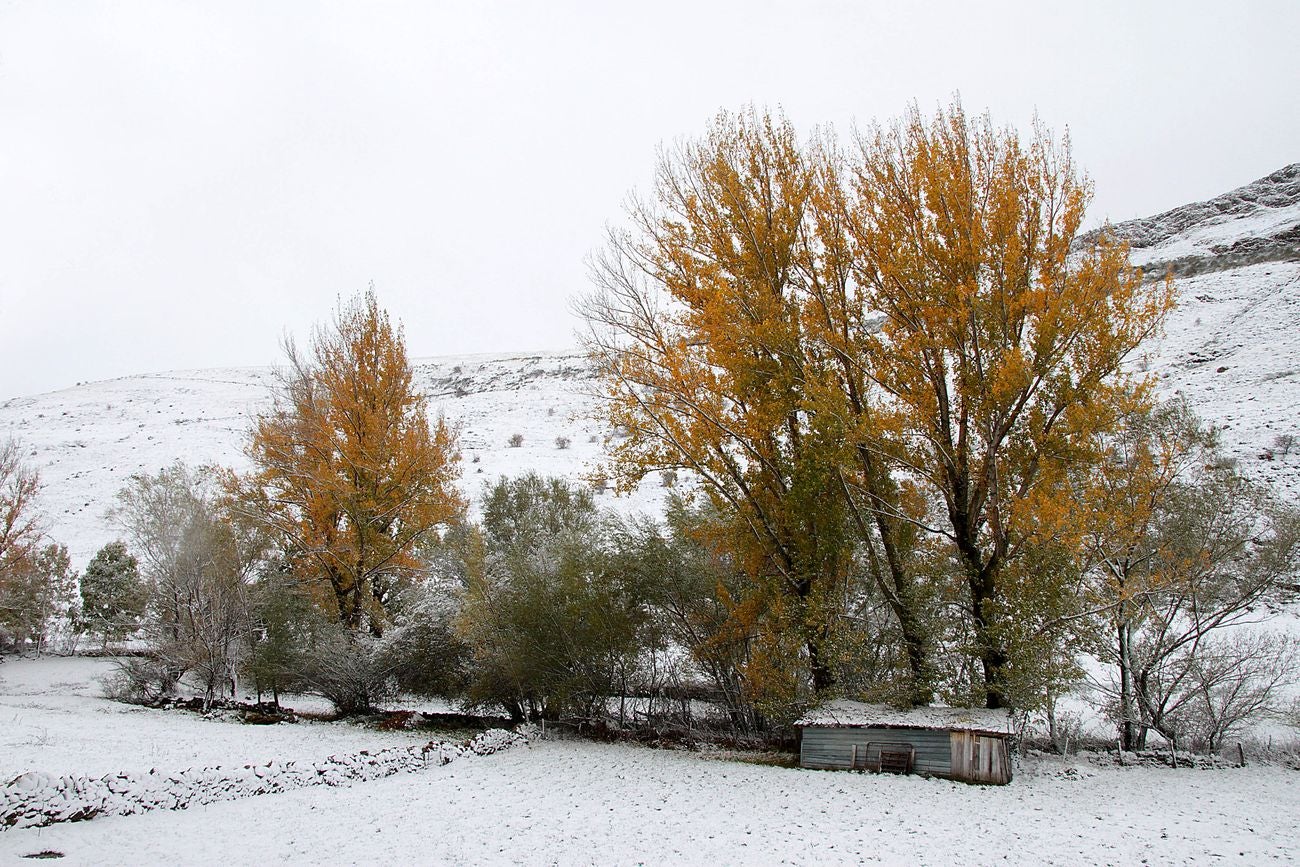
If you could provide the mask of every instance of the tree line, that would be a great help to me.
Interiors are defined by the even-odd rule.
[[[906,706],[942,702],[1049,711],[1093,657],[1115,674],[1101,686],[1124,747],[1142,747],[1149,732],[1214,748],[1233,727],[1276,704],[1279,686],[1294,678],[1295,639],[1235,627],[1295,590],[1300,523],[1296,510],[1247,480],[1181,400],[1162,401],[1134,358],[1175,303],[1171,281],[1146,278],[1105,231],[1081,236],[1091,184],[1074,169],[1069,144],[1036,124],[1027,139],[952,105],[927,118],[916,109],[843,142],[827,130],[802,141],[785,118],[755,110],[718,115],[705,136],[661,150],[651,193],[634,200],[591,263],[594,290],[580,301],[586,344],[606,390],[605,421],[621,433],[609,467],[624,489],[655,473],[682,478],[663,515],[623,519],[597,508],[587,485],[532,476],[487,485],[476,517],[456,491],[458,433],[414,390],[402,332],[366,292],[289,355],[274,407],[259,417],[247,440],[252,472],[176,467],[133,479],[114,509],[128,544],[101,552],[86,573],[128,575],[135,556],[140,580],[90,580],[122,602],[83,604],[106,643],[141,626],[152,654],[131,664],[127,690],[160,696],[188,674],[213,698],[248,677],[259,692],[315,690],[349,713],[375,707],[397,688],[499,709],[513,717],[621,719],[688,716],[691,697],[708,697],[728,725],[749,731],[789,722],[807,705],[836,694]]]

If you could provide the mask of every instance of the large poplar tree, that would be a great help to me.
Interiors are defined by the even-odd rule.
[[[1068,473],[1099,459],[1094,436],[1116,424],[1120,411],[1149,400],[1148,385],[1123,367],[1135,347],[1157,329],[1173,298],[1169,284],[1145,282],[1123,248],[1101,236],[1076,247],[1091,189],[1071,163],[1069,146],[1037,127],[1029,141],[951,106],[928,121],[915,108],[896,124],[859,137],[857,148],[844,152],[829,133],[801,146],[788,122],[755,111],[719,117],[705,137],[662,154],[652,198],[633,203],[630,228],[615,231],[593,265],[597,290],[582,306],[591,325],[588,343],[610,390],[610,418],[630,433],[614,455],[626,481],[667,466],[691,471],[746,533],[758,572],[772,575],[788,601],[818,692],[835,680],[824,649],[842,620],[847,575],[865,573],[895,616],[901,665],[911,683],[900,699],[921,704],[934,694],[936,630],[968,635],[982,700],[993,708],[1007,704],[1010,679],[1025,681],[1029,659],[1013,660],[1067,619],[1075,569],[1069,554],[1086,516],[1069,509]],[[936,602],[954,571],[965,603],[960,620]]]
[[[1068,139],[1059,142],[1037,124],[1026,143],[1011,129],[997,129],[987,116],[972,121],[956,103],[927,121],[915,107],[897,124],[863,136],[854,162],[847,214],[855,280],[864,290],[863,303],[884,317],[861,362],[896,414],[894,436],[901,448],[896,466],[941,500],[942,534],[950,543],[963,578],[988,707],[1005,707],[1010,635],[1020,617],[1045,618],[1042,611],[1017,611],[1020,588],[1037,583],[1033,595],[1040,606],[1054,594],[1040,584],[1044,550],[1073,546],[1083,513],[1070,507],[1069,473],[1099,458],[1094,435],[1118,425],[1122,412],[1143,399],[1149,384],[1123,366],[1142,341],[1156,331],[1173,302],[1169,282],[1149,282],[1128,262],[1128,250],[1102,234],[1076,247],[1092,188],[1073,166]]]
[[[331,325],[316,330],[306,357],[288,346],[289,364],[273,409],[257,419],[247,450],[256,471],[242,483],[244,499],[255,515],[282,537],[299,572],[318,583],[317,601],[348,630],[381,633],[388,622],[388,606],[418,564],[413,552],[424,539],[461,513],[464,503],[454,486],[459,458],[455,428],[440,416],[431,425],[425,396],[416,390],[402,332],[379,306],[373,291],[368,291],[340,309]]]
[[[835,681],[826,646],[834,625],[835,601],[851,568],[852,553],[837,470],[844,438],[841,418],[812,412],[808,380],[823,377],[825,361],[809,354],[801,315],[810,272],[820,267],[809,237],[810,203],[819,179],[787,122],[754,112],[720,116],[705,137],[661,154],[652,199],[633,204],[630,230],[612,232],[606,250],[593,263],[598,291],[582,305],[591,327],[587,342],[610,389],[612,422],[630,434],[615,450],[616,466],[626,484],[654,470],[681,469],[692,472],[739,529],[734,542],[756,583],[755,591],[789,603],[769,608],[800,639],[815,689],[826,689]]]

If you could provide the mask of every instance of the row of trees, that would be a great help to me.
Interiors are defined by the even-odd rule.
[[[1162,404],[1128,359],[1159,327],[1174,298],[1168,281],[1147,281],[1105,233],[1079,240],[1090,187],[1073,169],[1068,145],[1036,127],[1029,142],[953,106],[928,121],[915,110],[891,127],[868,130],[847,147],[825,132],[802,144],[787,121],[753,111],[719,117],[706,137],[663,153],[651,198],[638,201],[592,265],[597,290],[582,302],[589,347],[609,390],[608,422],[623,434],[612,460],[624,487],[654,472],[690,480],[662,518],[618,521],[596,509],[586,489],[537,477],[501,481],[487,490],[476,522],[455,490],[457,434],[413,388],[403,337],[369,292],[345,307],[301,354],[292,345],[277,401],[249,433],[250,474],[177,467],[131,481],[116,510],[149,589],[145,622],[154,660],[137,666],[135,684],[165,692],[185,673],[198,677],[210,698],[245,675],[261,689],[314,688],[346,711],[367,708],[398,687],[498,706],[515,716],[601,716],[631,697],[711,695],[741,729],[786,720],[813,701],[838,693],[914,706],[935,700],[1047,710],[1092,654],[1116,671],[1111,710],[1127,747],[1140,746],[1149,731],[1212,745],[1241,718],[1266,706],[1293,668],[1294,642],[1258,633],[1224,632],[1287,591],[1300,549],[1300,518],[1244,480],[1182,403]]]
[[[128,663],[124,687],[138,699],[159,698],[188,674],[211,700],[243,682],[275,699],[285,690],[318,691],[347,713],[371,708],[399,689],[458,699],[520,718],[673,717],[691,696],[708,696],[741,731],[788,719],[817,696],[800,595],[771,571],[748,529],[740,533],[733,505],[700,484],[691,503],[675,495],[661,518],[621,519],[595,508],[589,488],[551,478],[502,479],[484,490],[479,521],[468,521],[451,487],[455,434],[445,422],[397,437],[383,421],[420,424],[424,409],[396,415],[386,407],[409,405],[410,380],[354,370],[359,352],[314,350],[286,376],[282,401],[258,423],[249,440],[256,469],[246,476],[179,465],[131,480],[111,513],[127,538],[101,549],[82,575],[79,623],[107,643],[137,634],[152,654]],[[1089,515],[1073,556],[1042,561],[1048,588],[1067,586],[1071,594],[1049,620],[1006,615],[1020,630],[1013,659],[1036,674],[1021,705],[1046,704],[1072,680],[1081,651],[1111,663],[1117,673],[1110,708],[1129,747],[1141,746],[1148,731],[1213,747],[1235,724],[1272,704],[1293,666],[1294,642],[1257,632],[1217,639],[1220,629],[1243,621],[1274,594],[1292,566],[1296,517],[1244,482],[1183,404],[1173,402],[1125,414],[1123,424],[1095,435],[1102,460],[1069,477],[1075,508]],[[826,622],[817,646],[839,693],[906,700],[911,658],[894,602],[881,593],[869,546],[846,545],[836,593],[815,599]],[[953,697],[978,678],[971,629],[962,621],[956,573],[932,553],[933,572],[910,576],[925,630],[923,648],[932,688]],[[346,308],[313,345],[390,346],[368,355],[400,373],[409,369],[396,332],[368,294]],[[851,541],[855,525],[847,508],[819,503],[843,522],[838,532]],[[332,379],[353,384],[344,401],[354,413],[336,411]],[[397,379],[389,403],[370,394],[375,382]],[[329,378],[319,373],[328,358],[343,358]],[[403,469],[417,465],[440,467],[442,475]],[[1027,580],[1019,592],[1045,592]]]
[[[39,522],[34,504],[41,486],[39,475],[23,458],[19,443],[12,439],[0,444],[0,650],[45,650],[57,637],[63,646],[73,646],[82,635],[91,634],[107,641],[120,638],[136,629],[142,601],[134,577],[134,563],[120,543],[108,546],[89,562],[84,575],[77,576],[65,546],[50,540]],[[125,564],[131,574],[125,581],[132,589],[122,596],[115,583]],[[119,564],[113,557],[125,558]]]
[[[588,487],[529,475],[498,481],[484,489],[481,521],[459,522],[420,552],[424,574],[387,601],[384,634],[349,630],[313,601],[313,581],[276,556],[263,557],[260,572],[219,567],[237,560],[194,556],[212,543],[208,533],[185,533],[191,553],[156,564],[209,562],[217,569],[193,569],[182,594],[166,576],[179,570],[146,565],[154,589],[144,632],[154,651],[153,660],[131,664],[143,698],[156,697],[189,671],[212,698],[239,675],[276,700],[284,690],[318,692],[346,713],[367,710],[401,690],[446,698],[524,718],[698,723],[688,699],[706,697],[718,710],[716,722],[747,732],[788,719],[801,708],[802,647],[764,634],[773,600],[754,600],[751,575],[731,550],[727,517],[709,505],[692,507],[674,496],[663,520],[619,517],[596,508]],[[1122,613],[1111,604],[1079,630],[1098,656],[1131,675],[1117,683],[1110,709],[1131,748],[1142,748],[1148,730],[1185,745],[1214,749],[1238,725],[1277,705],[1278,688],[1294,673],[1295,639],[1254,632],[1216,633],[1249,617],[1267,576],[1245,561],[1226,568],[1203,560],[1197,583],[1162,584],[1151,577],[1158,568],[1181,568],[1168,558],[1204,541],[1206,529],[1230,524],[1223,488],[1188,488],[1168,510],[1178,524],[1147,537],[1161,542]],[[837,671],[848,694],[870,694],[896,667],[892,634],[870,627],[888,615],[877,602],[877,611],[855,608],[856,630],[845,630],[834,646]],[[149,480],[137,479],[122,498],[124,505],[172,487],[171,502],[192,500],[185,490],[203,475],[173,468]],[[1124,644],[1100,627],[1122,622]],[[1198,512],[1183,497],[1206,498]],[[1211,519],[1193,527],[1189,514]]]

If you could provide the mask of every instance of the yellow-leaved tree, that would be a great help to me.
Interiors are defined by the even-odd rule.
[[[1076,549],[1088,515],[1072,506],[1069,474],[1101,459],[1095,435],[1115,427],[1123,414],[1149,398],[1150,381],[1123,366],[1140,343],[1158,329],[1174,299],[1169,281],[1146,282],[1129,261],[1127,248],[1100,235],[1076,245],[1092,189],[1072,164],[1068,138],[1059,142],[1037,124],[1026,143],[1011,129],[998,130],[987,116],[972,121],[957,103],[927,121],[915,107],[901,121],[860,137],[846,208],[855,282],[863,289],[863,304],[883,316],[880,329],[866,344],[862,364],[895,413],[896,470],[932,492],[940,506],[938,531],[949,543],[965,587],[975,653],[982,669],[982,696],[989,707],[1006,707],[1008,680],[1018,677],[1010,647],[1035,623],[1035,634],[1051,628],[1075,587],[1051,579],[1073,572],[1061,556]]]
[[[823,376],[824,362],[807,354],[802,317],[809,274],[820,266],[810,231],[810,202],[819,181],[813,163],[802,153],[790,124],[753,112],[720,116],[706,137],[661,154],[652,200],[635,203],[630,210],[633,228],[612,232],[606,250],[592,264],[598,290],[582,304],[590,327],[587,343],[609,387],[611,421],[629,434],[615,450],[616,467],[624,484],[655,470],[680,469],[692,472],[737,530],[733,546],[755,583],[753,595],[774,600],[760,607],[770,622],[756,622],[757,607],[738,599],[733,612],[769,646],[756,659],[789,658],[778,645],[787,640],[803,654],[814,690],[829,688],[835,678],[826,650],[852,554],[836,470],[845,438],[838,418],[811,412],[806,380]],[[773,683],[783,679],[759,666],[751,679]]]
[[[706,136],[662,154],[651,199],[633,202],[630,228],[613,230],[593,269],[597,289],[581,306],[590,326],[587,343],[610,391],[609,418],[629,434],[613,456],[625,482],[664,467],[690,471],[739,530],[735,541],[758,583],[768,628],[796,634],[798,651],[768,658],[805,660],[814,692],[833,687],[837,676],[827,649],[855,626],[852,607],[869,586],[886,607],[903,683],[877,692],[904,703],[926,703],[940,682],[996,708],[1039,690],[1070,656],[1063,625],[1076,621],[1081,581],[1076,551],[1088,514],[1070,507],[1070,475],[1101,459],[1096,440],[1125,412],[1150,401],[1149,382],[1125,372],[1124,361],[1157,328],[1173,301],[1168,282],[1147,282],[1105,235],[1077,244],[1091,187],[1073,168],[1068,145],[1036,127],[1028,143],[984,118],[972,122],[956,103],[927,122],[915,108],[895,125],[858,138],[858,148],[843,152],[829,133],[801,145],[788,121],[755,111],[720,115]],[[963,660],[935,659],[956,646],[974,663],[974,677]],[[958,589],[961,614],[945,603]]]
[[[455,429],[441,416],[430,426],[426,398],[415,389],[401,326],[394,326],[370,289],[338,311],[332,325],[315,331],[307,358],[288,345],[289,364],[273,409],[257,418],[247,449],[256,470],[238,482],[242,499],[256,517],[280,535],[299,570],[318,584],[317,602],[349,630],[380,634],[387,624],[387,606],[418,564],[413,552],[421,541],[462,513],[465,504],[454,486],[459,458]]]

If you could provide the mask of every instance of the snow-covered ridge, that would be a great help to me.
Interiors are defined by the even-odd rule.
[[[1187,204],[1152,217],[1131,220],[1108,227],[1113,236],[1130,244],[1132,262],[1142,266],[1151,278],[1171,273],[1177,278],[1222,271],[1263,263],[1300,261],[1300,163],[1295,163],[1242,187],[1204,202]]]

